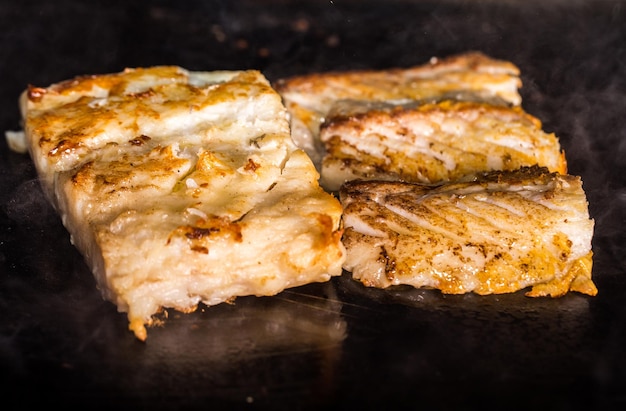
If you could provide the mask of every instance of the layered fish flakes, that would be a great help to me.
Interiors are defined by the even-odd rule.
[[[376,108],[365,113],[341,118],[332,118],[321,127],[320,140],[324,143],[326,152],[321,165],[321,183],[328,190],[336,192],[345,181],[360,179],[372,180],[376,179],[431,183],[454,181],[464,176],[478,171],[497,170],[514,170],[521,167],[538,164],[548,167],[551,171],[566,172],[567,166],[557,138],[553,133],[546,133],[542,130],[540,121],[517,107],[497,106],[481,102],[447,101],[384,109]]]
[[[342,209],[337,199],[318,186],[319,175],[309,157],[291,141],[285,105],[264,76],[257,71],[191,72],[176,66],[127,69],[120,73],[79,77],[43,88],[30,87],[21,98],[27,144],[46,194],[59,213],[76,247],[82,252],[93,271],[103,295],[129,316],[129,327],[141,341],[147,338],[146,326],[155,323],[155,314],[168,307],[184,312],[193,311],[201,303],[213,305],[247,295],[272,296],[287,288],[314,282],[322,282],[341,274],[345,253],[341,240],[340,221]]]
[[[335,120],[369,112],[372,108],[411,105],[417,103],[447,100],[489,101],[496,105],[517,106],[521,103],[519,69],[510,62],[493,59],[481,53],[473,52],[441,59],[434,58],[426,64],[413,67],[400,69],[316,73],[277,80],[275,87],[282,97],[289,112],[293,137],[296,143],[305,150],[319,167],[327,151],[320,137],[321,127]]]
[[[462,181],[434,186],[397,181],[352,181],[344,184],[341,190],[345,229],[343,240],[348,252],[344,268],[366,286],[382,288],[400,284],[438,289],[445,293],[458,294],[473,292],[483,295],[514,292],[531,286],[528,296],[560,296],[571,290],[594,296],[598,292],[591,279],[592,263],[591,243],[594,223],[589,217],[587,201],[580,178],[551,172],[536,166],[512,171],[496,171],[480,174]]]
[[[400,284],[439,289],[445,293],[509,293],[530,287],[529,296],[558,296],[572,290],[594,296],[597,291],[591,279],[593,220],[589,217],[586,197],[579,177],[568,175],[567,161],[557,136],[543,130],[541,121],[523,110],[519,89],[521,85],[519,69],[511,63],[472,52],[442,59],[434,58],[425,65],[401,69],[310,74],[282,80],[276,83],[289,111],[294,140],[310,153],[320,171],[322,187],[331,192],[338,192],[343,207],[344,241],[348,254],[343,268],[367,286],[383,288]]]

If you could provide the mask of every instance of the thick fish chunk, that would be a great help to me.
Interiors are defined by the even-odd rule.
[[[282,97],[289,112],[293,138],[297,145],[306,151],[318,167],[324,154],[324,148],[319,138],[320,126],[334,115],[344,116],[368,110],[368,104],[375,104],[401,105],[417,101],[436,101],[442,99],[481,101],[488,101],[495,104],[516,105],[521,104],[519,69],[512,63],[491,58],[479,52],[469,52],[442,59],[433,58],[426,64],[408,68],[400,68],[384,70],[360,70],[341,72],[315,73],[278,80],[274,86]]]
[[[354,179],[370,179],[399,180],[423,183],[438,183],[456,180],[466,175],[489,170],[513,170],[523,166],[539,165],[548,167],[550,171],[567,173],[566,159],[555,134],[543,132],[540,120],[525,112],[519,107],[500,106],[482,102],[446,101],[383,109],[373,109],[361,114],[344,117],[335,116],[321,126],[320,139],[325,146],[326,152],[322,162],[320,183],[328,190],[337,191],[343,182]]]
[[[341,243],[340,219],[342,210],[338,200],[318,186],[319,175],[309,157],[291,141],[286,109],[266,78],[256,71],[191,72],[179,67],[164,66],[126,70],[120,73],[80,77],[43,88],[31,87],[20,98],[27,144],[45,192],[61,216],[75,246],[84,254],[104,296],[128,315],[129,327],[140,340],[147,339],[146,325],[154,324],[157,312],[169,308],[189,313],[201,303],[213,305],[247,295],[274,295],[289,287],[324,281],[341,274],[346,251]]]
[[[512,171],[493,171],[457,182],[435,186],[394,181],[349,181],[341,187],[340,197],[344,210],[345,230],[343,240],[348,254],[343,268],[352,273],[353,278],[370,287],[384,288],[400,284],[437,289],[449,294],[476,293],[482,295],[514,292],[528,288],[527,295],[559,297],[571,290],[593,296],[598,292],[591,278],[593,253],[591,247],[594,224],[588,213],[588,203],[579,177],[552,173],[548,169],[534,166]]]

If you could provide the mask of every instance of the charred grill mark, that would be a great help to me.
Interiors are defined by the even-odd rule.
[[[51,139],[49,136],[43,136],[39,139],[38,144],[38,146],[41,148],[45,146],[46,144],[50,143]]]
[[[396,271],[396,261],[388,253],[385,247],[383,246],[379,255],[379,262],[385,264],[385,276],[389,281],[393,281],[395,277]]]
[[[253,146],[258,149],[261,148],[260,142],[266,135],[267,134],[263,134],[258,137],[254,138],[250,140],[250,145]]]
[[[129,140],[129,143],[134,146],[141,146],[151,140],[151,137],[143,134],[133,139]]]
[[[202,238],[203,237],[211,235],[211,234],[219,232],[221,230],[217,227],[206,228],[194,227],[190,227],[190,231],[186,232],[184,235],[188,238],[193,240]]]
[[[463,249],[460,245],[456,245],[452,247],[452,251],[453,255],[457,257],[461,262],[466,262],[466,259],[464,258],[462,253]]]
[[[248,211],[244,213],[240,216],[240,217],[232,222],[232,224],[236,224],[240,222],[248,215],[249,211]]]

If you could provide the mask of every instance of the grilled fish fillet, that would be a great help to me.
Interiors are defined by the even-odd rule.
[[[342,210],[338,200],[318,186],[319,175],[309,157],[291,141],[286,109],[268,81],[258,71],[191,72],[175,66],[128,69],[120,73],[80,77],[43,88],[31,87],[20,98],[28,147],[46,194],[60,214],[74,244],[82,252],[93,271],[103,295],[129,316],[129,327],[140,341],[147,338],[146,326],[156,323],[155,314],[166,307],[189,313],[201,302],[211,306],[244,295],[274,295],[287,288],[313,282],[322,282],[341,274],[346,251],[341,243],[340,219]]]
[[[327,190],[337,191],[343,182],[354,179],[378,179],[430,183],[453,181],[471,173],[493,170],[512,170],[524,166],[540,165],[563,174],[567,172],[566,160],[556,136],[551,133],[545,133],[539,120],[522,110],[519,106],[509,107],[480,102],[446,100],[438,102],[383,109],[379,108],[370,110],[362,114],[332,118],[321,126],[320,139],[325,145],[326,152],[321,165],[321,183]]]
[[[529,287],[528,296],[560,296],[570,291],[596,296],[597,290],[591,278],[592,266],[591,241],[595,222],[589,218],[587,200],[579,177],[550,172],[546,169],[534,166],[512,171],[494,171],[453,183],[433,186],[395,181],[349,181],[341,188],[340,197],[344,210],[344,243],[348,252],[344,268],[366,286],[384,288],[400,284],[437,289],[450,294],[475,293],[483,295],[515,292]]]
[[[340,72],[316,73],[278,80],[274,86],[281,95],[289,112],[293,138],[297,145],[304,149],[319,168],[325,150],[319,138],[320,126],[334,115],[344,116],[368,110],[368,104],[384,103],[390,105],[400,105],[416,101],[435,101],[443,99],[490,101],[498,104],[517,105],[521,104],[519,69],[510,62],[493,59],[481,53],[472,52],[441,59],[433,58],[429,63],[415,67],[384,70],[367,70]]]

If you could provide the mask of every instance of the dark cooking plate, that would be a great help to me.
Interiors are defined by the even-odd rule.
[[[150,329],[147,343],[140,343],[127,328],[126,316],[100,297],[92,276],[58,218],[43,197],[28,156],[9,152],[3,138],[0,146],[0,365],[2,409],[45,405],[71,405],[89,407],[141,407],[147,409],[243,408],[304,409],[359,407],[429,409],[619,409],[626,404],[626,301],[625,257],[626,185],[626,3],[615,1],[310,1],[37,1],[22,2],[0,1],[1,45],[0,117],[4,131],[20,129],[17,96],[29,84],[42,86],[81,74],[121,71],[124,67],[173,64],[196,70],[258,68],[272,80],[291,75],[325,70],[401,67],[425,63],[429,58],[474,50],[516,63],[522,71],[524,109],[544,121],[544,130],[557,133],[566,152],[571,173],[582,176],[596,227],[594,239],[594,278],[600,292],[595,298],[573,293],[557,299],[524,297],[523,293],[481,297],[474,295],[446,296],[436,291],[401,288],[369,290],[344,275],[327,283],[295,288],[270,298],[248,297],[185,315],[170,310],[163,326]]]

